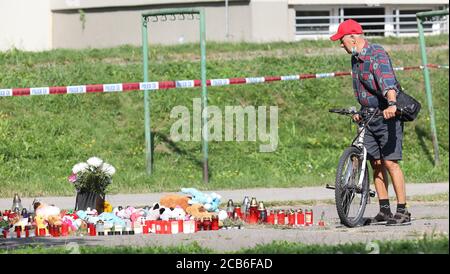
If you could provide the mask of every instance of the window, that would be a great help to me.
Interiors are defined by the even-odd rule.
[[[385,18],[385,8],[344,8],[344,16],[345,20],[348,19],[353,19],[361,24],[362,27],[366,36],[384,36]]]
[[[400,33],[416,33],[418,32],[417,25],[416,13],[420,12],[431,11],[431,9],[422,10],[418,10],[416,9],[414,10],[399,10],[399,19],[395,18],[394,29]],[[424,27],[424,31],[427,32],[431,32],[432,30],[433,22],[429,21],[425,21],[423,25]],[[395,15],[395,10],[394,13]]]
[[[320,34],[329,34],[330,18],[330,11],[326,10],[322,11],[308,11],[296,10],[296,33],[300,35],[311,34],[311,35]]]

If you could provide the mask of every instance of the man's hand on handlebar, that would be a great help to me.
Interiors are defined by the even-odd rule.
[[[383,116],[385,120],[391,119],[392,118],[396,116],[397,107],[394,105],[392,106],[390,106],[384,110],[383,111]]]
[[[363,119],[362,118],[360,114],[356,114],[352,115],[352,120],[355,122],[359,122]]]

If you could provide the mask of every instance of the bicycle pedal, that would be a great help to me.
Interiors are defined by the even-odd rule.
[[[334,190],[336,188],[334,186],[330,186],[329,184],[326,184],[325,188]]]
[[[372,190],[369,190],[369,196],[373,198],[374,197],[376,196],[376,192]]]

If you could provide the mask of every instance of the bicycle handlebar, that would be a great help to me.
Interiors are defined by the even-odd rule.
[[[329,112],[338,114],[342,115],[346,115],[363,114],[359,111],[356,111],[355,109],[329,109]]]

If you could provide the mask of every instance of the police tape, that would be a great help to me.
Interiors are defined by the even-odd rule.
[[[0,89],[0,97],[15,96],[66,94],[95,93],[100,92],[104,93],[143,90],[154,90],[180,88],[192,88],[201,86],[201,80],[177,80],[175,81],[143,82],[104,84],[77,85],[73,86],[40,87],[26,88],[18,88]],[[222,86],[238,84],[249,84],[264,83],[278,81],[285,81],[311,79],[327,78],[345,76],[350,76],[352,72],[333,72],[331,73],[301,74],[293,75],[238,78],[212,79],[206,81],[206,86]],[[423,69],[423,66],[410,66],[408,67],[398,67],[393,69],[397,71],[416,70]],[[449,69],[449,65],[442,65],[428,64],[427,68],[444,69]]]

